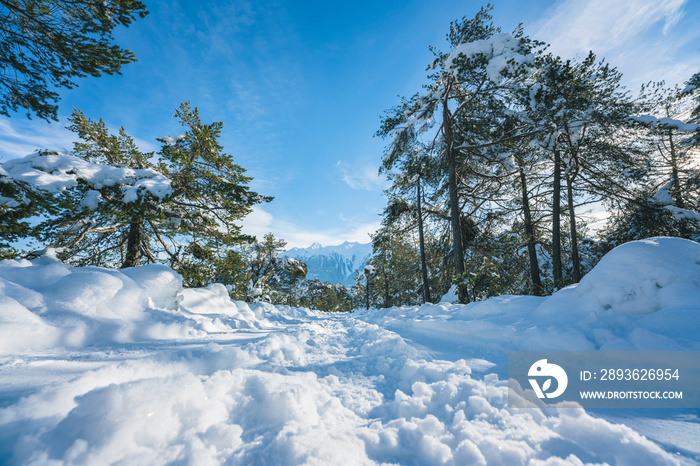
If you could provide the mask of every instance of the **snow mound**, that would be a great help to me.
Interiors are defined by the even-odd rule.
[[[676,419],[648,419],[634,413],[614,421],[578,408],[509,409],[505,357],[511,349],[700,349],[700,244],[683,240],[656,238],[621,246],[610,253],[579,285],[568,287],[549,297],[503,296],[464,306],[447,302],[339,315],[267,304],[249,304],[231,301],[222,285],[183,290],[180,277],[170,269],[156,265],[123,270],[69,267],[50,257],[0,262],[0,464],[220,464],[485,465],[496,464],[563,465],[603,464],[652,465],[697,464],[699,458],[697,413],[689,412]]]
[[[677,238],[651,238],[621,245],[606,255],[580,282],[559,291],[548,297],[516,296],[501,296],[465,305],[444,302],[416,307],[361,311],[367,320],[394,330],[435,337],[490,360],[502,360],[509,350],[689,350],[700,351],[700,243]]]
[[[183,289],[181,277],[167,266],[153,264],[120,270],[97,267],[70,267],[49,254],[32,261],[22,259],[0,261],[0,354],[33,349],[59,347],[82,347],[95,344],[122,343],[202,337],[211,337],[242,328],[264,328],[281,324],[280,311],[273,306],[261,304],[251,307],[245,303],[231,301],[225,287],[219,284],[199,289]]]
[[[590,296],[600,309],[625,314],[649,314],[679,306],[697,305],[700,301],[700,244],[689,240],[674,238],[653,238],[625,244],[613,250],[602,259],[591,272],[582,279],[577,291],[582,296]]]

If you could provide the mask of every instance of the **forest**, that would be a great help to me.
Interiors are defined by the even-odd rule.
[[[104,123],[74,110],[69,126],[79,139],[70,153],[42,151],[0,165],[0,251],[2,258],[33,257],[40,253],[22,250],[21,243],[31,238],[57,250],[66,264],[123,268],[162,262],[182,275],[185,286],[196,287],[222,282],[233,299],[308,307],[328,311],[348,311],[358,307],[390,307],[439,301],[452,287],[462,304],[508,294],[547,295],[579,280],[611,249],[626,242],[653,236],[674,236],[698,241],[700,237],[700,90],[700,72],[690,77],[681,87],[651,82],[635,93],[621,85],[622,73],[597,55],[558,57],[549,52],[547,44],[525,35],[522,26],[508,34],[494,24],[490,4],[473,16],[452,23],[447,34],[448,50],[430,47],[435,59],[427,65],[427,83],[381,116],[376,135],[387,141],[379,172],[390,181],[381,229],[372,237],[374,254],[352,288],[306,279],[306,264],[280,255],[287,243],[271,234],[259,240],[241,232],[241,223],[255,205],[273,200],[248,188],[251,179],[218,142],[223,122],[203,123],[197,108],[184,101],[175,113],[185,133],[160,139],[158,152],[142,152],[123,128],[114,134]],[[0,114],[23,106],[41,118],[55,118],[55,107],[45,103],[56,95],[34,87],[40,98],[11,99],[6,92]],[[113,72],[134,58],[125,52],[111,68],[84,70],[82,75]],[[144,15],[140,2],[132,2],[132,16]]]

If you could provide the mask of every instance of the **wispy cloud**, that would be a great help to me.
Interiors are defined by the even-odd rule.
[[[69,150],[73,145],[75,138],[73,134],[61,125],[56,123],[51,124],[41,121],[13,120],[6,118],[0,118],[0,154],[0,162],[15,158],[22,157],[41,149],[56,150]]]
[[[700,49],[689,45],[696,41],[700,33],[696,27],[675,28],[680,21],[690,22],[685,10],[688,0],[618,0],[614,2],[607,0],[564,0],[551,9],[534,29],[534,37],[550,43],[553,52],[565,58],[572,58],[576,55],[585,55],[591,50],[621,70],[626,75],[626,82],[634,87],[646,81],[664,79],[672,84],[689,78],[700,57]],[[693,31],[684,35],[678,33],[680,29]]]
[[[682,14],[682,7],[688,0],[618,0],[614,2],[607,0],[567,0],[558,4],[539,26],[536,36],[551,40],[553,48],[559,53],[568,56],[583,51],[594,50],[602,54],[624,45],[650,28],[653,24],[664,21],[663,34],[667,33],[670,26],[678,21]]]
[[[23,157],[38,150],[70,151],[73,147],[73,143],[79,139],[76,134],[66,129],[67,122],[63,119],[59,122],[50,123],[38,120],[32,120],[0,118],[0,163],[14,158]],[[159,146],[155,139],[151,142],[134,137],[135,144],[144,152],[156,151]],[[110,133],[115,135],[118,131],[119,126],[107,123]]]
[[[244,232],[256,236],[259,241],[266,233],[272,233],[277,237],[287,241],[287,247],[307,247],[316,242],[326,245],[336,245],[348,241],[353,242],[368,243],[371,239],[370,235],[376,232],[381,226],[380,222],[361,224],[355,224],[349,229],[338,228],[330,230],[310,230],[290,222],[277,219],[271,214],[260,207],[255,207],[252,213],[241,222]]]
[[[335,165],[340,172],[343,180],[347,185],[356,190],[380,190],[386,188],[386,182],[378,173],[378,167],[368,164],[356,165],[352,166],[344,162],[339,160]]]

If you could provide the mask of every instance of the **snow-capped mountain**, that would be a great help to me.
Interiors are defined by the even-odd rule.
[[[355,277],[358,270],[362,268],[372,253],[372,243],[363,244],[355,242],[345,242],[336,246],[326,246],[316,243],[307,248],[292,248],[280,255],[301,260],[307,264],[308,268],[307,278],[332,283],[341,283],[346,286],[352,286],[355,282]]]

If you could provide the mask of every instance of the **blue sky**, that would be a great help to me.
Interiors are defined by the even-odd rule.
[[[187,100],[198,107],[204,121],[223,121],[222,145],[254,178],[252,188],[276,200],[260,207],[243,222],[245,230],[260,237],[268,231],[287,240],[289,246],[305,247],[316,241],[327,245],[350,241],[369,242],[386,201],[381,191],[387,186],[377,173],[386,142],[374,136],[383,112],[399,102],[398,95],[411,96],[425,83],[425,68],[432,58],[427,46],[446,47],[445,37],[450,21],[477,13],[482,2],[442,0],[307,1],[299,0],[214,2],[198,1],[146,1],[151,15],[115,33],[118,44],[133,50],[140,62],[125,66],[121,76],[82,79],[77,89],[61,91],[60,121],[49,124],[17,114],[11,118],[0,117],[0,162],[41,148],[70,149],[74,136],[64,128],[72,107],[81,108],[90,118],[102,118],[115,131],[123,125],[144,150],[157,150],[156,138],[181,132],[172,114],[181,101]],[[552,51],[566,58],[592,50],[623,71],[628,87],[635,92],[640,84],[654,79],[681,83],[700,69],[700,1],[694,0],[518,0],[493,1],[495,23],[510,32],[521,21],[528,35],[550,43]]]

